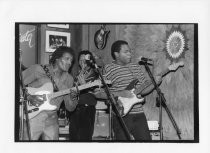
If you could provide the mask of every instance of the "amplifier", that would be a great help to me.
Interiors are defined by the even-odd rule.
[[[109,114],[105,112],[107,111],[98,110],[96,112],[95,119],[94,130],[93,139],[97,139],[97,140],[101,139],[104,140],[108,138],[109,136]]]

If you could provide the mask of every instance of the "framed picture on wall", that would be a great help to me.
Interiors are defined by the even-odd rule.
[[[61,46],[66,46],[70,47],[70,40],[71,42],[70,38],[71,34],[67,32],[50,31],[46,31],[46,52],[54,52],[56,48],[60,47]]]
[[[69,29],[69,24],[47,24],[48,27],[53,27],[58,28]]]

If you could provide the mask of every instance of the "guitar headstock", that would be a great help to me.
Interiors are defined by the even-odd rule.
[[[183,61],[179,61],[181,62],[171,64],[168,68],[170,71],[173,71],[179,68],[180,67],[184,66],[184,62]]]

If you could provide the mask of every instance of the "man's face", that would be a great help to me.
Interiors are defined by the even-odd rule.
[[[131,62],[131,51],[128,45],[124,44],[126,45],[121,45],[121,50],[117,53],[116,51],[115,53],[117,62],[122,65],[125,65]]]
[[[58,59],[58,66],[62,71],[66,71],[67,72],[71,66],[73,59],[72,55],[68,53],[64,53],[62,57]]]

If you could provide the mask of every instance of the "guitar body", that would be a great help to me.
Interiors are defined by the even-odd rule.
[[[94,36],[94,40],[95,46],[99,49],[104,49],[106,45],[107,41],[108,35],[110,31],[106,31],[104,27],[102,25],[101,29],[97,30]]]
[[[131,90],[131,92],[133,95],[133,97],[131,98],[122,97],[118,97],[118,101],[119,99],[120,101],[123,106],[123,108],[121,114],[122,117],[126,116],[130,110],[131,110],[134,105],[138,103],[142,103],[144,100],[144,98],[136,98],[138,97],[134,94],[134,90],[135,89]]]
[[[58,106],[50,104],[50,100],[51,100],[49,96],[48,95],[53,93],[53,87],[52,83],[48,82],[50,83],[45,83],[44,85],[39,88],[37,88],[27,87],[28,93],[31,95],[45,95],[44,102],[43,104],[38,107],[37,107],[33,105],[29,105],[31,104],[27,103],[28,113],[29,119],[33,118],[34,117],[40,113],[41,111],[46,110],[56,110]]]
[[[135,90],[135,86],[138,82],[138,79],[133,80],[128,86],[127,86],[125,90],[129,90],[133,96],[132,98],[120,97],[118,97],[118,99],[121,103],[123,107],[124,108],[118,108],[122,111],[120,111],[122,117],[126,116],[135,104],[144,102],[144,98],[138,98],[134,92]]]

